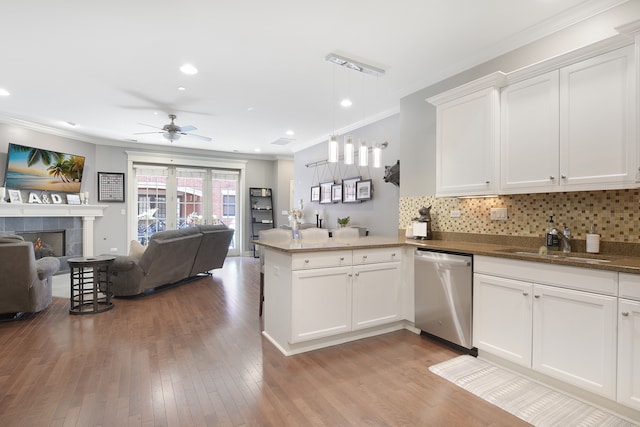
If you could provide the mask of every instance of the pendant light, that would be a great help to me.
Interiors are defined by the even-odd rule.
[[[350,165],[354,164],[354,147],[352,138],[349,136],[345,138],[344,149],[344,164],[346,165]]]
[[[368,166],[368,152],[369,150],[365,140],[361,140],[360,142],[358,158],[359,162],[359,166],[364,167]]]
[[[376,168],[380,168],[381,166],[381,148],[380,144],[375,144],[373,148],[373,167]]]
[[[331,135],[328,145],[328,162],[331,163],[337,163],[339,158],[339,146],[336,135]]]

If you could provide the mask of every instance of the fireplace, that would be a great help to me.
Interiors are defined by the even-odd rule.
[[[66,254],[66,234],[65,230],[51,230],[47,231],[23,232],[16,233],[24,238],[25,241],[29,241],[33,243],[35,256],[36,260],[43,257],[64,257]]]

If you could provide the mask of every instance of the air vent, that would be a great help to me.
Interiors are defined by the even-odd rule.
[[[271,142],[271,144],[278,145],[282,146],[287,145],[295,141],[295,138],[287,138],[283,137]]]

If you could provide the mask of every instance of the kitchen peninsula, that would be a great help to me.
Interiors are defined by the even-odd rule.
[[[403,292],[402,286],[410,281],[403,278],[405,270],[404,240],[381,237],[365,237],[357,239],[344,240],[332,238],[325,242],[305,242],[294,240],[284,243],[254,242],[263,246],[265,294],[264,329],[263,334],[286,356],[397,330],[412,326],[406,321],[407,291]]]

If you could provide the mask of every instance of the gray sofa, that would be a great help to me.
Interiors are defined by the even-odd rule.
[[[163,285],[173,284],[209,271],[223,266],[234,231],[224,225],[202,225],[183,229],[162,231],[152,235],[145,251],[139,259],[128,256],[117,256],[111,268],[112,291],[114,296],[129,296],[136,295]]]
[[[9,234],[0,234],[0,314],[23,313],[34,313],[44,310],[52,301],[52,277],[58,270],[60,266],[59,258],[52,257],[44,257],[36,260],[32,243],[24,241],[21,236]]]

